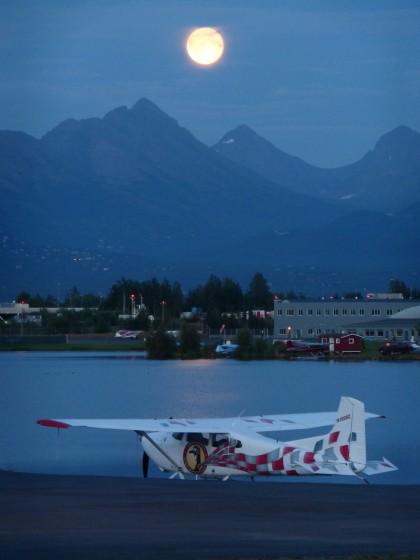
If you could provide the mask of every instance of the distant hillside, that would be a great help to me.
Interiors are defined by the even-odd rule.
[[[83,290],[104,290],[123,275],[141,278],[161,275],[189,284],[206,280],[209,274],[229,275],[241,282],[249,281],[257,267],[274,282],[305,283],[314,261],[327,274],[344,277],[353,284],[362,280],[359,272],[348,278],[353,257],[364,275],[401,275],[402,265],[409,273],[413,268],[412,247],[406,244],[418,245],[418,224],[413,205],[416,199],[410,186],[418,177],[414,155],[418,134],[404,128],[381,139],[376,148],[358,163],[336,170],[322,170],[281,152],[246,127],[237,128],[234,136],[226,135],[216,150],[207,147],[149,100],[141,99],[130,109],[120,106],[101,118],[64,121],[38,141],[21,132],[0,131],[0,193],[2,242],[0,256],[4,268],[0,280],[0,299],[12,298],[20,289],[52,291],[51,284],[63,290],[76,286]],[[391,221],[374,206],[378,215],[360,214],[357,195],[350,202],[343,194],[351,180],[363,191],[362,199],[383,197],[378,190],[381,184],[385,192],[397,183],[406,187],[396,189],[392,198],[395,219]],[[392,175],[397,161],[405,170],[404,178]],[[347,254],[346,239],[359,249],[357,260],[353,251]],[[345,261],[346,273],[335,268]],[[334,197],[328,182],[335,185]]]
[[[398,215],[388,216],[378,212],[366,210],[361,210],[349,216],[338,218],[326,225],[316,227],[296,228],[286,231],[277,231],[258,236],[232,248],[237,262],[246,262],[250,253],[254,255],[255,262],[263,263],[268,261],[270,255],[275,254],[277,260],[291,263],[295,266],[323,266],[326,262],[331,269],[339,269],[350,266],[354,269],[381,269],[386,261],[405,269],[407,246],[414,250],[413,241],[418,238],[418,226],[414,224],[401,228],[401,221]],[[417,263],[413,262],[414,270]]]

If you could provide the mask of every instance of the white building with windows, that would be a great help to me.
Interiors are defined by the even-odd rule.
[[[374,339],[393,338],[397,340],[408,340],[412,337],[418,337],[420,324],[420,301],[416,300],[392,299],[369,299],[363,300],[359,299],[303,300],[274,300],[274,336],[281,338],[318,338],[320,334],[331,333],[351,333]]]

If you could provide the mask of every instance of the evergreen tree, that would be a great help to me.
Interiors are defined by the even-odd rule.
[[[409,287],[401,280],[397,279],[393,279],[390,281],[388,293],[400,293],[402,294],[404,298],[409,299],[411,296],[411,291]]]
[[[257,272],[252,279],[247,292],[246,293],[246,305],[248,310],[255,309],[272,309],[273,305],[273,295],[271,292],[266,279],[261,273]]]
[[[161,328],[151,333],[146,337],[145,344],[149,359],[169,359],[174,357],[177,349],[175,337],[165,332],[164,328]]]
[[[253,356],[253,342],[252,335],[250,330],[246,328],[243,328],[238,331],[236,338],[236,340],[238,347],[235,353],[235,357],[239,359],[251,359]]]
[[[183,323],[181,330],[181,352],[184,357],[200,357],[200,346],[201,338],[195,326],[191,324]]]

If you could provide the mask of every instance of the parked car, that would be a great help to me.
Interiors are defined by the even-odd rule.
[[[386,342],[385,345],[379,347],[378,350],[382,355],[401,354],[409,354],[414,352],[414,348],[410,342]]]

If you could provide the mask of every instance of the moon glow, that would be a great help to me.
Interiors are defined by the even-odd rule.
[[[201,65],[210,65],[219,60],[223,53],[224,49],[224,43],[223,38],[219,32],[213,28],[206,27],[196,29],[189,35],[186,46],[189,57],[195,62]]]

